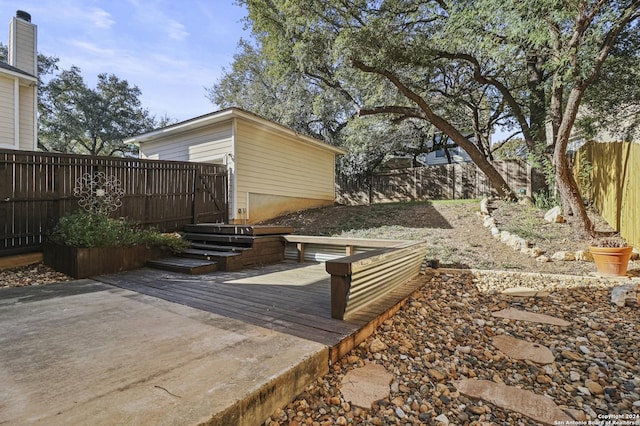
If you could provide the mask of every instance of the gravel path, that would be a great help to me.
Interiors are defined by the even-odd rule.
[[[452,381],[468,378],[477,378],[519,387],[548,397],[577,420],[597,419],[607,415],[626,415],[640,419],[640,312],[634,307],[618,308],[610,304],[610,287],[620,282],[585,278],[484,272],[478,275],[448,271],[425,278],[427,284],[411,298],[405,307],[390,319],[373,335],[332,367],[330,374],[319,379],[287,407],[273,414],[265,425],[311,425],[356,424],[389,425],[444,424],[477,425],[484,424],[533,425],[538,423],[520,414],[461,396]],[[354,407],[340,393],[342,379],[349,370],[363,366],[368,361],[382,365],[394,376],[389,397],[374,403],[370,410]],[[556,358],[554,363],[543,366],[532,362],[510,359],[491,344],[491,337],[502,334],[543,345],[552,351]],[[571,322],[571,327],[564,327],[494,318],[490,313],[510,307],[554,316]],[[515,285],[550,291],[548,297],[517,297],[504,295],[499,291]]]

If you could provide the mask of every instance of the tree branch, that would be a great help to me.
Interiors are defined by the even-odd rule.
[[[356,59],[351,59],[352,66],[366,73],[371,73],[383,76],[393,84],[400,92],[404,96],[416,104],[424,115],[425,119],[432,123],[435,127],[448,136],[459,146],[464,149],[475,164],[488,176],[497,192],[502,196],[507,196],[515,199],[515,195],[504,179],[482,154],[476,145],[471,142],[456,128],[444,118],[435,113],[428,104],[425,99],[413,91],[407,86],[393,73],[385,69],[381,69],[367,65]]]
[[[507,103],[511,108],[517,120],[521,127],[524,138],[528,141],[533,141],[533,139],[528,122],[520,106],[515,99],[508,88],[502,83],[490,77],[485,76],[482,72],[480,63],[476,58],[469,54],[459,53],[451,53],[443,51],[437,51],[436,53],[448,59],[460,59],[472,65],[474,72],[474,79],[480,83],[493,86],[500,92]]]
[[[420,109],[416,108],[397,106],[377,106],[379,107],[368,108],[364,108],[359,110],[359,115],[362,116],[380,114],[388,113],[391,114],[398,114],[408,118],[415,118],[428,119],[425,115]]]

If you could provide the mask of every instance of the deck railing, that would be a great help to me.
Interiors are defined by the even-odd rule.
[[[331,302],[332,318],[343,320],[348,314],[360,309],[382,297],[400,285],[419,274],[425,260],[426,241],[375,240],[288,235],[286,239],[288,244],[285,257],[301,260],[326,261],[326,270],[331,276]]]

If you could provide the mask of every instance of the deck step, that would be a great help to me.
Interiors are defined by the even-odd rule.
[[[200,249],[214,251],[222,251],[241,252],[252,249],[249,247],[231,246],[210,244],[204,243],[191,243],[191,248],[196,249]]]
[[[212,260],[223,258],[236,257],[242,254],[238,252],[226,251],[210,250],[198,249],[190,248],[183,251],[178,255],[181,257],[193,258],[197,259]]]
[[[247,267],[277,262],[284,259],[284,249],[285,243],[281,236],[294,232],[292,227],[256,225],[228,225],[212,223],[186,225],[183,229],[185,232],[182,237],[190,242],[190,247],[177,256],[218,262],[218,270],[231,271],[236,271]]]
[[[230,225],[210,223],[201,223],[199,224],[185,225],[183,229],[187,232],[232,235],[258,236],[262,235],[273,235],[290,234],[294,232],[294,227],[261,225]]]
[[[239,244],[245,245],[250,247],[254,241],[257,237],[253,236],[235,235],[208,234],[206,233],[192,233],[188,232],[184,234],[183,238],[190,241],[204,241],[230,245]]]
[[[145,264],[151,268],[194,275],[206,274],[217,271],[218,267],[218,262],[191,258],[179,257],[172,257],[168,258],[163,258],[149,261]]]

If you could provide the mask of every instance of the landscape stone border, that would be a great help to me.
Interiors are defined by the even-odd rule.
[[[478,215],[483,221],[483,226],[489,229],[492,235],[495,239],[504,243],[508,246],[524,254],[534,258],[539,262],[564,261],[582,261],[593,262],[593,258],[589,250],[568,251],[559,251],[548,256],[543,248],[537,247],[525,239],[515,234],[499,229],[490,213],[490,206],[491,198],[482,198],[480,205],[480,210]]]

